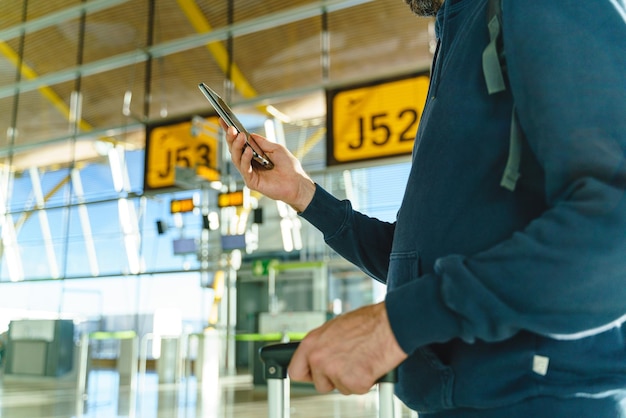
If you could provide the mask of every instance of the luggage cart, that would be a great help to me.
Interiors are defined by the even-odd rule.
[[[290,388],[287,373],[289,363],[300,342],[289,342],[265,346],[260,349],[260,356],[264,364],[265,376],[267,380],[268,396],[268,418],[289,418],[290,414]],[[379,397],[379,418],[397,418],[395,413],[394,402],[394,385],[397,379],[396,370],[393,370],[382,377],[377,381]]]

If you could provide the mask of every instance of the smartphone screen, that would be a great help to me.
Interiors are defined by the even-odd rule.
[[[204,95],[211,104],[218,114],[225,122],[227,125],[235,127],[238,132],[246,134],[246,146],[250,147],[253,153],[253,160],[266,169],[271,169],[275,166],[269,159],[247,131],[230,108],[217,93],[210,88],[204,83],[200,83],[199,88]]]

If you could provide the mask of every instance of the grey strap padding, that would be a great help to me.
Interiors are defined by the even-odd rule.
[[[513,107],[511,121],[509,152],[507,163],[500,184],[501,186],[511,191],[515,191],[516,183],[520,176],[520,172],[519,168],[521,159],[523,134],[517,118],[515,105]]]
[[[489,95],[506,90],[506,86],[499,54],[498,45],[499,39],[501,35],[500,6],[499,0],[490,0],[488,7],[488,28],[490,36],[490,42],[484,50],[482,58],[483,71]]]
[[[506,85],[503,70],[503,63],[500,56],[500,50],[502,33],[501,10],[501,0],[489,0],[487,12],[488,27],[490,38],[490,42],[484,50],[482,58],[483,72],[489,95],[501,92],[506,90]],[[511,191],[515,191],[516,183],[520,176],[519,166],[520,166],[523,135],[516,114],[516,109],[514,104],[511,119],[509,153],[507,163],[500,184],[503,187]]]

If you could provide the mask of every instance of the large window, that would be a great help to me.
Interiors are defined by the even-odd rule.
[[[196,177],[155,193],[144,190],[144,165],[147,143],[146,126],[211,114],[209,106],[196,87],[201,80],[215,87],[233,107],[250,130],[274,138],[295,153],[314,179],[340,198],[351,198],[356,208],[381,219],[393,222],[409,170],[408,161],[329,170],[325,165],[326,149],[325,89],[330,86],[381,79],[428,68],[430,57],[429,20],[416,20],[400,1],[315,1],[169,0],[150,2],[136,0],[47,2],[19,0],[4,6],[0,32],[0,130],[7,138],[0,145],[0,283],[4,318],[30,311],[35,315],[60,314],[91,316],[136,314],[161,306],[155,302],[180,290],[185,298],[196,298],[185,315],[204,318],[203,282],[207,273],[223,265],[223,235],[235,235],[239,229],[249,232],[243,258],[284,256],[314,259],[330,255],[320,235],[285,207],[253,193],[246,209],[218,208],[217,194],[244,187],[222,146],[218,160],[219,182],[197,181]],[[193,199],[196,209],[188,213],[172,214],[170,204],[177,199]]]

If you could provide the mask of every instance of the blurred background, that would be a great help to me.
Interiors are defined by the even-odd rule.
[[[387,105],[376,89],[389,83],[391,94],[415,116],[397,128],[413,139],[427,87],[428,70],[435,46],[433,20],[413,16],[402,0],[88,0],[13,0],[3,3],[0,18],[0,154],[0,330],[6,379],[9,375],[56,376],[79,372],[81,343],[89,345],[90,367],[110,367],[121,361],[126,331],[137,341],[133,361],[143,358],[149,371],[160,356],[160,337],[169,336],[186,341],[211,329],[219,335],[219,368],[222,374],[253,373],[251,347],[267,335],[303,333],[328,317],[380,299],[385,289],[327,249],[320,234],[299,219],[291,208],[246,190],[229,160],[215,114],[196,86],[205,81],[229,103],[249,130],[285,144],[301,161],[314,180],[367,215],[393,222],[409,171],[411,143],[401,149],[375,138],[380,146],[354,158],[338,148],[337,127],[348,133],[348,107],[367,96],[370,103],[359,117],[361,142],[368,128],[377,135],[397,129],[375,112],[376,104]],[[52,344],[69,344],[71,361],[49,356]],[[401,99],[404,80],[421,82],[419,94]],[[26,359],[45,356],[37,368]],[[177,356],[196,361],[196,353]]]

